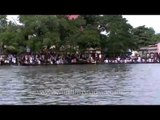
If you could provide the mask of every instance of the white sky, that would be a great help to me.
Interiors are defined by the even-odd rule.
[[[17,22],[15,23],[20,24],[18,20],[18,15],[7,15],[7,19],[10,21]]]
[[[128,20],[128,24],[129,23],[134,27],[136,27],[144,25],[147,27],[152,27],[155,31],[156,33],[160,33],[160,15],[124,15],[122,16]]]
[[[147,27],[152,27],[155,31],[156,33],[160,33],[160,15],[124,15],[122,16],[128,20],[128,24],[129,23],[134,27],[136,27],[144,25]],[[7,19],[8,17],[8,19],[13,21],[13,19],[15,20],[17,24],[20,23],[16,21],[18,20],[17,17],[19,15],[8,15]]]

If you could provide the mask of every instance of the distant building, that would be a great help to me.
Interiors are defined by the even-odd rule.
[[[158,43],[157,46],[157,51],[159,55],[160,53],[160,43]]]
[[[150,45],[149,45],[145,47],[140,48],[139,53],[143,55],[143,54],[150,53],[156,53],[160,54],[160,43],[156,43],[158,44]]]

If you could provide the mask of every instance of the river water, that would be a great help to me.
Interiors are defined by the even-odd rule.
[[[160,104],[160,64],[105,64],[103,65],[63,65],[41,66],[0,66],[0,105],[63,105],[155,105]]]

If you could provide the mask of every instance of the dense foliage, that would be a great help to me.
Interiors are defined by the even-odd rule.
[[[76,52],[77,50],[82,51],[89,47],[96,48],[100,48],[107,54],[111,56],[115,56],[125,54],[129,49],[133,50],[151,44],[155,44],[160,41],[160,34],[155,34],[154,28],[149,28],[144,26],[140,26],[134,29],[129,23],[128,25],[127,20],[120,15],[105,15],[101,16],[97,15],[80,15],[77,19],[73,20],[69,20],[66,15],[19,15],[19,20],[22,25],[18,25],[12,22],[7,22],[7,16],[3,15],[0,15],[0,50],[4,52],[18,53],[25,52],[27,48],[34,52],[38,52],[45,48],[49,49],[52,47],[57,51],[63,50],[64,51]],[[101,34],[101,32],[106,32],[106,34]]]

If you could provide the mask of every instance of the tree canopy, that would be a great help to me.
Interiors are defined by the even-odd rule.
[[[160,41],[160,34],[155,34],[154,28],[150,28],[143,26],[141,26],[134,28],[128,23],[126,19],[121,16],[123,15],[102,15],[104,16],[96,15],[80,15],[77,19],[69,20],[66,15],[19,15],[19,21],[23,25],[18,25],[12,22],[7,22],[7,15],[0,15],[0,43],[1,49],[6,48],[13,48],[7,52],[13,52],[20,53],[26,51],[26,48],[30,48],[34,52],[40,51],[44,48],[50,49],[49,48],[54,45],[56,47],[56,51],[62,49],[76,51],[77,47],[81,50],[92,47],[93,48],[100,48],[107,54],[111,56],[117,56],[125,53],[130,49],[134,50],[135,49],[152,44],[155,44]],[[102,32],[106,32],[106,34],[101,34]]]

